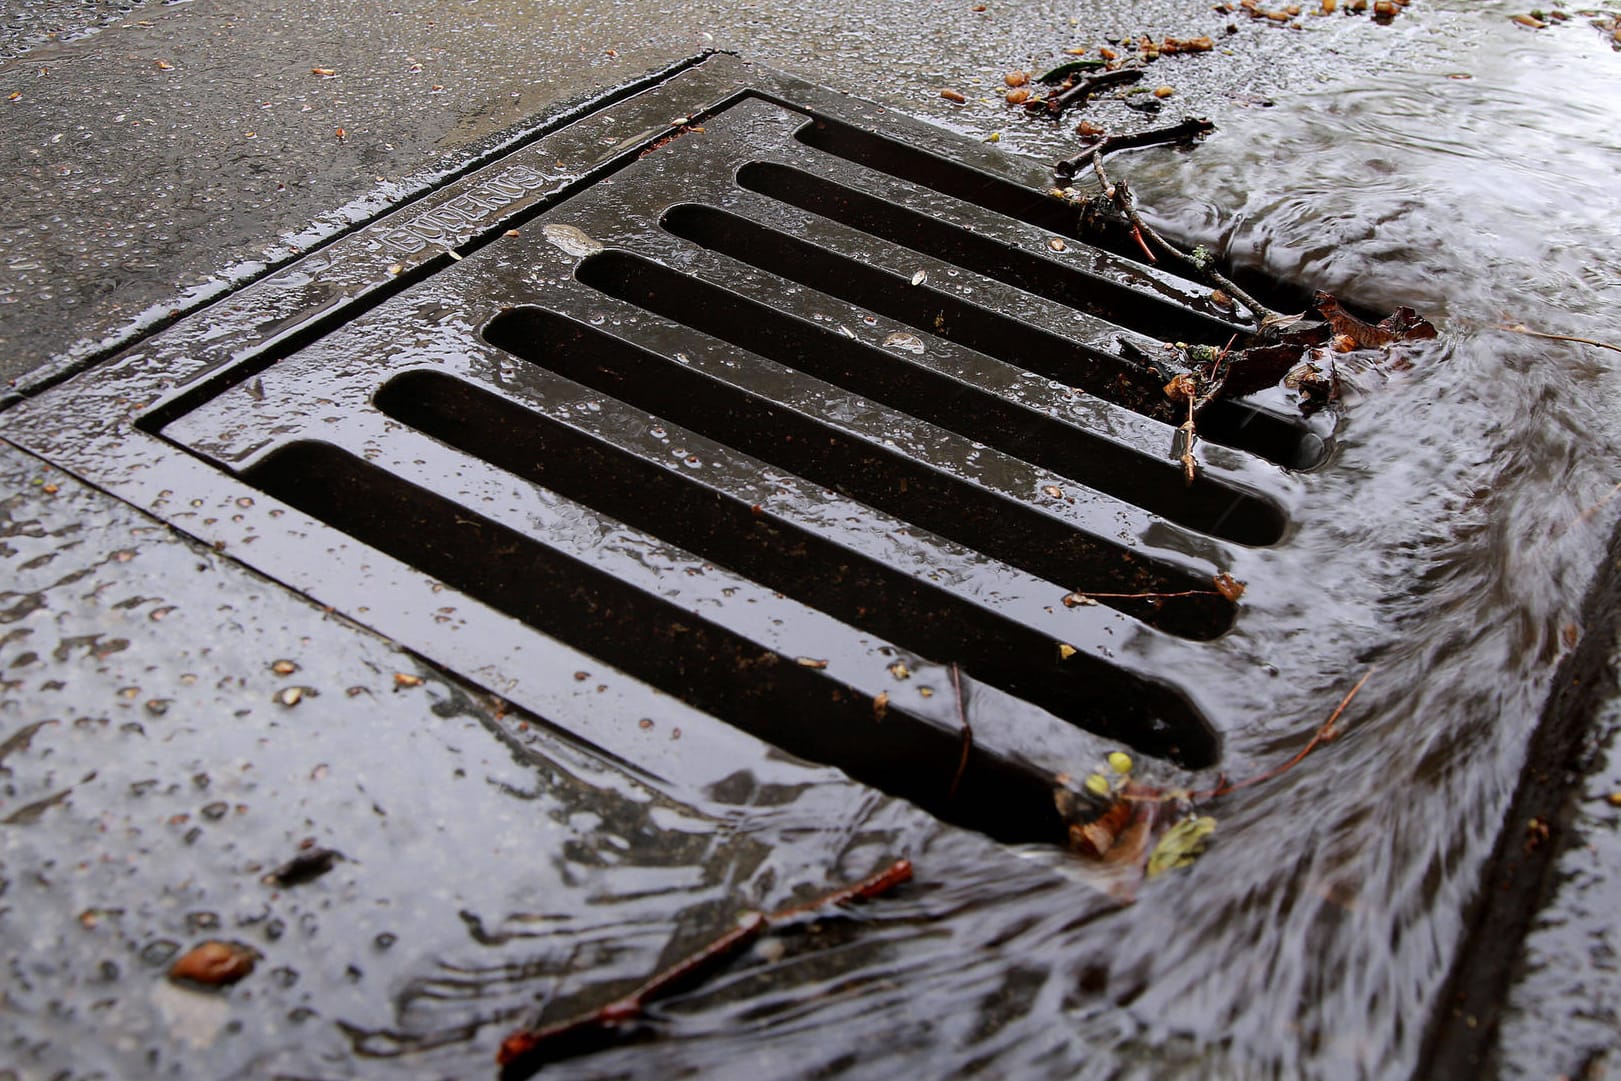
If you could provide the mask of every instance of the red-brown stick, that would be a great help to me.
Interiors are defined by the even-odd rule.
[[[1338,735],[1335,724],[1366,682],[1378,670],[1376,666],[1370,668],[1342,699],[1328,718],[1316,731],[1306,745],[1287,761],[1261,774],[1236,783],[1223,782],[1207,793],[1195,793],[1192,798],[1196,800],[1214,798],[1273,779],[1291,769],[1306,757],[1321,743],[1330,741]]]

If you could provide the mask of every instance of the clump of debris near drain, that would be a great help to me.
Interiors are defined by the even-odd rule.
[[[1105,872],[1098,886],[1118,899],[1129,904],[1142,881],[1191,864],[1200,857],[1219,824],[1209,806],[1225,795],[1270,781],[1294,768],[1316,749],[1340,736],[1339,722],[1350,704],[1375,671],[1370,668],[1340,701],[1298,752],[1282,763],[1252,777],[1232,782],[1223,775],[1208,791],[1160,788],[1134,779],[1132,758],[1121,750],[1109,754],[1105,763],[1078,784],[1068,774],[1057,777],[1053,795],[1056,807],[1068,825],[1068,848]]]
[[[1197,415],[1215,399],[1239,397],[1282,385],[1305,415],[1313,413],[1341,398],[1336,355],[1361,350],[1387,350],[1396,343],[1437,337],[1435,328],[1408,307],[1373,325],[1348,312],[1335,296],[1318,292],[1313,307],[1294,315],[1274,311],[1221,272],[1215,257],[1202,246],[1188,250],[1163,236],[1143,219],[1127,180],[1110,176],[1104,159],[1115,152],[1154,145],[1191,145],[1215,128],[1211,121],[1189,116],[1175,124],[1147,130],[1116,130],[1086,117],[1076,127],[1083,149],[1055,165],[1051,195],[1076,208],[1078,233],[1104,246],[1209,285],[1208,303],[1215,312],[1256,329],[1221,348],[1167,343],[1178,355],[1137,358],[1175,373],[1165,387],[1166,396],[1188,407],[1174,451],[1190,485],[1196,476]],[[1037,75],[1020,69],[1004,74],[1005,101],[1029,115],[1053,120],[1092,103],[1121,102],[1137,112],[1157,113],[1176,90],[1168,84],[1150,88],[1149,67],[1165,57],[1211,53],[1216,40],[1205,35],[1110,38],[1107,46],[1066,48],[1066,60]],[[1271,11],[1256,0],[1217,6],[1221,14],[1244,14],[1271,24],[1295,25],[1298,18],[1334,14],[1337,0],[1323,0],[1306,16],[1296,4]],[[1372,11],[1377,22],[1393,17],[1408,0],[1377,0]],[[1369,360],[1369,365],[1395,371],[1410,366],[1410,359],[1399,355]],[[1368,0],[1349,0],[1343,12],[1356,15],[1368,11]],[[1093,184],[1075,183],[1082,170],[1090,171]],[[1228,23],[1226,33],[1237,33],[1236,25]]]

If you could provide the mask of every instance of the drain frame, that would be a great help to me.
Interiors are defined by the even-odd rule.
[[[810,124],[805,130],[843,137],[879,121],[905,137],[877,136],[850,153],[901,155],[903,174],[931,155],[983,176],[1008,217],[1027,226],[1052,219],[1055,204],[1041,193],[1039,169],[916,122],[726,56],[712,56],[651,88],[582,117],[290,265],[4,414],[0,436],[554,723],[561,731],[641,770],[697,789],[718,782],[764,749],[757,741],[635,678],[576,679],[578,673],[602,672],[601,660],[524,625],[489,604],[456,605],[461,634],[444,634],[433,613],[443,610],[443,581],[373,549],[252,482],[263,463],[245,462],[240,477],[221,469],[168,432],[170,427],[228,393],[260,394],[269,370],[595,185],[702,128],[705,120],[740,107],[785,110]],[[976,752],[989,770],[1007,769],[1022,778],[1051,777],[1065,761],[1086,761],[1119,734],[1034,724],[1015,695],[975,680],[972,697]],[[1071,621],[1094,630],[1052,638],[1052,645],[1110,659],[1105,668],[1152,680],[1157,672],[1208,670],[1197,651],[1166,635],[1146,633],[1116,613],[1081,609]],[[881,647],[912,674],[905,685],[884,683],[885,663],[848,682],[852,697],[885,703],[944,748],[954,747],[959,723],[949,695],[921,693],[950,686],[948,667],[901,648]],[[1276,504],[1282,524],[1299,492],[1285,471],[1215,445],[1204,452],[1210,473]],[[1194,716],[1212,719],[1212,745],[1189,764],[1211,764],[1221,726],[1219,697],[1201,694],[1196,676],[1174,684]],[[1182,563],[1220,569],[1225,542],[1182,537]],[[1173,276],[1115,259],[1112,271],[1170,294],[1187,294]],[[1092,403],[1138,443],[1154,434],[1127,410]],[[347,574],[307,566],[309,552],[323,553]],[[1116,633],[1133,641],[1125,660],[1106,638]],[[949,806],[901,792],[950,820]],[[927,253],[914,253],[939,273],[946,267]],[[1023,728],[990,719],[1022,715]],[[502,656],[490,656],[490,641],[506,643]]]

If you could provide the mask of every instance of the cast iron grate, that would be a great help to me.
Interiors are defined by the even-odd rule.
[[[1232,627],[1237,605],[1211,586],[1235,546],[1271,546],[1286,534],[1291,469],[1315,463],[1323,446],[1300,422],[1228,402],[1208,414],[1203,468],[1190,487],[1171,455],[1176,417],[1159,372],[1141,362],[1172,339],[1220,346],[1253,324],[1212,307],[1199,287],[1078,240],[1068,211],[979,147],[887,117],[880,135],[855,103],[719,56],[536,138],[526,147],[282,271],[9,416],[4,434],[610,751],[656,770],[701,770],[646,733],[683,716],[691,755],[718,721],[1008,840],[1058,839],[1050,778],[1110,741],[1196,768],[1218,761],[1219,726],[1201,688],[1218,675],[1199,645]],[[980,720],[958,791],[951,793],[963,744],[947,664],[964,672]]]

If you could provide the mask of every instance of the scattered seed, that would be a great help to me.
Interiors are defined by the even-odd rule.
[[[276,674],[286,676],[294,673],[299,670],[299,666],[291,660],[287,659],[276,659],[271,666],[271,670]]]
[[[1004,81],[1007,86],[1015,88],[1027,86],[1030,77],[1028,73],[1022,70],[1007,73],[1004,77]]]
[[[1167,85],[1162,85],[1153,90],[1154,97],[1163,99],[1172,96],[1175,92],[1174,88]]]
[[[828,661],[824,659],[818,659],[806,657],[800,657],[795,660],[800,666],[812,669],[825,669],[828,665]]]
[[[882,721],[887,714],[889,699],[888,691],[882,691],[873,699],[873,710],[875,720]]]
[[[1099,602],[1095,599],[1081,592],[1073,592],[1062,597],[1063,605],[1071,608],[1081,606],[1096,606]]]
[[[927,271],[920,269],[914,273],[911,279],[911,285],[916,286],[924,284],[927,280],[928,276]]]
[[[335,69],[320,67],[314,67],[310,69],[312,74],[324,78],[328,78],[336,75]]]
[[[1129,755],[1122,752],[1117,751],[1109,754],[1107,760],[1110,767],[1116,774],[1124,775],[1130,773],[1133,767],[1133,762]]]
[[[905,680],[909,678],[911,674],[907,665],[899,661],[895,661],[888,666],[888,670],[896,680]]]
[[[160,59],[155,62],[155,66],[160,70],[165,71],[174,70],[174,65],[164,59]]]
[[[284,706],[291,707],[295,706],[301,702],[304,696],[304,689],[300,687],[289,687],[280,692],[276,697]]]
[[[958,104],[962,104],[966,103],[966,97],[959,91],[949,88],[945,88],[940,91],[940,97]]]
[[[424,681],[422,677],[410,674],[396,672],[393,678],[397,687],[401,687],[408,688],[422,685]]]
[[[1019,105],[1028,101],[1031,95],[1030,91],[1026,88],[1021,87],[1007,92],[1005,99],[1008,104],[1015,105]]]
[[[396,276],[403,272],[403,265],[397,263],[395,264],[391,264],[387,269],[390,275]]]
[[[1063,497],[1063,491],[1059,486],[1050,484],[1042,486],[1042,491],[1051,498],[1060,499]]]

